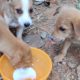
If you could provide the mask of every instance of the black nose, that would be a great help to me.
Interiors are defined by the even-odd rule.
[[[30,25],[30,23],[25,23],[24,25],[25,27],[29,27]]]

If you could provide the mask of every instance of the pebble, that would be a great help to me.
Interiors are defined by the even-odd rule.
[[[44,44],[44,42],[38,34],[34,34],[36,35],[26,35],[28,36],[24,37],[24,41],[30,45],[31,47],[35,47],[39,48],[43,46]]]
[[[42,39],[45,39],[47,36],[47,32],[42,32],[40,36],[41,36]]]
[[[40,0],[35,0],[34,4],[37,5],[39,5],[43,3],[45,1],[43,0],[42,0],[38,1]]]

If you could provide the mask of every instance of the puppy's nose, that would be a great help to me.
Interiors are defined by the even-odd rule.
[[[29,27],[30,25],[30,23],[25,23],[24,25],[25,27]]]
[[[52,35],[48,35],[48,37],[47,35],[48,39],[52,40],[53,42],[54,38]]]

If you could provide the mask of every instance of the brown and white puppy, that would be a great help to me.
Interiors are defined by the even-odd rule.
[[[78,10],[74,7],[69,6],[65,6],[63,7],[62,7],[58,15],[58,17],[55,24],[53,33],[52,34],[54,42],[55,40],[58,44],[60,41],[64,42],[64,45],[62,51],[61,49],[61,54],[55,57],[55,61],[58,62],[62,61],[62,59],[66,56],[68,48],[70,47],[71,43],[74,43],[75,42],[79,44],[80,42],[80,11]]]
[[[16,34],[19,39],[22,39],[22,34],[24,30],[25,27],[30,27],[32,24],[31,13],[32,15],[33,9],[32,7],[34,0],[4,0],[0,0],[0,15],[5,19],[3,20],[7,23],[5,24],[9,24],[7,25],[11,27],[10,28],[14,27],[12,28],[17,27],[17,33]],[[44,4],[49,5],[49,3],[50,5],[50,0],[35,0],[37,2],[49,2],[48,4],[46,3]]]
[[[16,70],[14,72],[13,76],[14,80],[24,80],[26,78],[31,77],[29,78],[34,79],[36,75],[35,71],[34,71],[32,67],[31,69],[32,63],[32,56],[31,49],[27,44],[13,36],[13,34],[9,31],[8,27],[4,22],[3,18],[1,16],[0,18],[0,51],[4,53],[4,55],[6,55],[9,60],[11,64]],[[26,75],[25,73],[26,71]]]
[[[4,17],[4,21],[10,26],[11,26],[15,27],[18,26],[17,35],[18,38],[22,39],[22,35],[24,28],[24,27],[28,27],[32,25],[32,22],[31,15],[33,11],[32,6],[32,0],[0,0],[0,14],[1,12],[3,19]]]

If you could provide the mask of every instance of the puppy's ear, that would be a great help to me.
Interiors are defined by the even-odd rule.
[[[80,37],[80,20],[77,21],[73,23],[72,24],[73,30],[74,28],[74,32],[76,36],[76,37]]]

